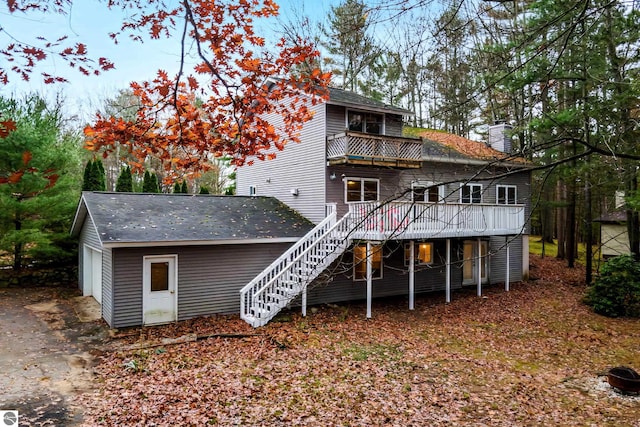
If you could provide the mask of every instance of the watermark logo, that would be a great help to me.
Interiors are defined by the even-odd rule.
[[[0,410],[0,427],[18,427],[18,423],[19,415],[17,410]]]

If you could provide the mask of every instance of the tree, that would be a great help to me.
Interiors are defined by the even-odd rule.
[[[84,170],[82,190],[85,191],[105,191],[106,189],[104,169],[100,160],[89,160],[86,165]]]
[[[374,39],[369,33],[372,21],[369,16],[370,12],[365,3],[359,0],[346,0],[338,6],[332,6],[328,27],[324,31],[327,41],[323,44],[331,56],[331,61],[335,66],[333,71],[336,75],[341,77],[341,87],[351,91],[358,92],[361,88],[360,84],[363,73],[372,67],[380,57],[381,51]]]
[[[122,168],[117,180],[116,187],[116,192],[133,192],[133,184],[131,168],[128,166]]]
[[[142,193],[160,193],[159,185],[157,175],[154,173],[150,173],[147,169],[144,174],[143,185]]]
[[[242,165],[250,155],[262,160],[275,157],[273,149],[280,150],[289,142],[297,142],[302,124],[312,118],[311,106],[326,96],[324,90],[331,76],[315,68],[309,73],[290,74],[290,71],[320,54],[304,39],[292,46],[282,39],[275,47],[276,53],[264,49],[265,40],[254,32],[253,19],[276,16],[278,7],[271,0],[238,2],[228,1],[181,0],[172,8],[156,2],[144,7],[145,13],[135,15],[122,26],[127,31],[147,31],[150,37],[179,36],[183,39],[182,67],[175,77],[160,69],[153,81],[130,84],[133,95],[140,99],[141,107],[134,120],[98,115],[94,124],[85,128],[86,146],[93,151],[112,152],[119,146],[137,159],[131,164],[134,171],[141,171],[146,157],[153,156],[161,160],[166,184],[186,172],[198,171],[209,156],[230,155],[234,164]],[[183,68],[190,44],[194,46],[194,53],[199,62],[194,69],[196,75],[186,76]],[[110,1],[112,7],[143,7],[146,1]],[[283,117],[283,125],[277,127],[267,119],[269,115]],[[277,101],[289,96],[294,101],[285,104]],[[176,23],[179,18],[185,25],[178,30]]]
[[[72,257],[73,246],[68,245],[68,231],[76,204],[80,171],[80,163],[78,149],[78,138],[62,132],[62,118],[58,105],[51,110],[42,99],[36,96],[30,96],[22,101],[0,98],[0,120],[10,120],[15,123],[15,129],[3,138],[0,144],[0,175],[9,177],[0,188],[0,249],[12,254],[14,270],[19,270],[29,263],[57,262]]]

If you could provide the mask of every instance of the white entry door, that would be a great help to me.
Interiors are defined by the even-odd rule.
[[[143,266],[143,323],[146,325],[166,323],[177,320],[177,255],[169,255],[167,256],[148,256],[144,257]]]
[[[480,273],[481,283],[486,283],[488,277],[487,273],[488,269],[488,241],[472,241],[470,240],[463,243],[463,284],[476,284],[478,281],[478,273]],[[480,262],[480,272],[478,272],[478,262]]]
[[[83,251],[83,296],[92,296],[98,303],[102,303],[102,252],[85,245]]]

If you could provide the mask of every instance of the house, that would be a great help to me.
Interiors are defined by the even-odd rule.
[[[101,304],[102,316],[112,328],[163,323],[216,313],[238,313],[238,291],[277,257],[313,228],[313,224],[274,198],[201,195],[83,192],[70,233],[79,238],[79,283],[84,295],[91,295]]]
[[[594,221],[600,223],[600,240],[601,244],[600,248],[602,257],[606,259],[617,256],[631,254],[629,238],[627,227],[627,216],[624,210],[617,209],[613,211],[607,212]]]
[[[111,327],[157,324],[217,313],[237,313],[252,326],[263,326],[287,305],[300,305],[304,314],[308,304],[367,299],[367,317],[372,317],[373,298],[406,294],[413,310],[417,292],[444,291],[447,303],[456,289],[472,285],[480,296],[484,285],[503,282],[505,286],[528,277],[528,220],[530,209],[530,168],[526,161],[510,155],[510,140],[505,123],[490,128],[491,146],[444,133],[430,132],[417,139],[402,136],[403,118],[411,112],[333,88],[327,101],[313,106],[314,118],[302,127],[300,144],[290,144],[273,159],[237,169],[237,196],[208,196],[83,192],[71,231],[79,240],[80,288],[101,303],[103,316]]]
[[[468,285],[476,287],[479,296],[485,283],[504,283],[507,290],[510,283],[528,278],[528,221],[530,210],[530,165],[512,154],[507,124],[499,123],[490,127],[490,146],[445,133],[429,132],[420,139],[403,137],[403,118],[412,112],[331,87],[327,102],[313,106],[314,118],[301,129],[300,144],[290,144],[273,159],[237,169],[237,191],[238,195],[274,197],[312,221],[317,226],[241,290],[241,317],[254,326],[264,325],[283,307],[292,303],[301,305],[304,314],[307,305],[357,299],[367,299],[367,317],[372,316],[372,298],[408,294],[410,310],[414,308],[415,293],[442,290],[448,302],[452,291]]]

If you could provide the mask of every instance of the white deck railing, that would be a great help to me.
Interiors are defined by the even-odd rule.
[[[422,141],[418,139],[379,135],[375,135],[356,132],[347,132],[331,136],[327,138],[327,159],[348,158],[355,158],[385,160],[404,161],[420,161],[422,158]]]
[[[373,240],[458,237],[475,236],[508,235],[521,233],[525,224],[524,205],[451,204],[447,203],[376,202],[364,202],[349,204],[351,222],[355,225],[350,238]]]
[[[240,317],[255,327],[264,325],[299,295],[302,295],[302,306],[306,306],[306,288],[347,249],[353,240],[419,239],[519,234],[524,228],[524,205],[498,206],[494,205],[393,202],[364,202],[350,204],[348,213],[338,221],[335,206],[327,206],[328,217],[297,242],[240,291]]]

